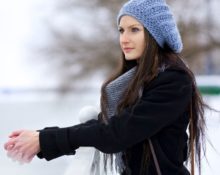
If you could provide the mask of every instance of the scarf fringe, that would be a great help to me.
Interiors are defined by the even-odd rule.
[[[109,118],[115,115],[117,111],[117,107],[122,96],[125,91],[127,86],[134,76],[135,73],[137,69],[137,67],[134,67],[128,71],[111,82],[106,86],[107,103],[107,107],[106,111],[107,113],[107,117]],[[101,153],[97,150],[95,150],[94,156],[91,168],[91,171],[92,175],[100,175],[100,167]],[[126,169],[126,167],[123,161],[122,156],[122,152],[120,152],[115,154],[114,153],[115,159],[114,164],[116,172],[120,174]],[[163,64],[159,69],[158,67],[158,72],[164,72],[168,67],[167,65]],[[139,93],[139,97],[143,96],[142,95],[143,89],[140,89]]]

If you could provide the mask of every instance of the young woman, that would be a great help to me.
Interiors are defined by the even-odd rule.
[[[196,86],[194,75],[184,63],[179,55],[182,49],[182,43],[176,23],[169,8],[164,0],[132,0],[123,5],[119,13],[117,21],[120,34],[120,44],[122,51],[122,63],[119,71],[104,83],[101,90],[101,111],[98,116],[98,120],[93,119],[81,124],[65,128],[51,127],[36,131],[20,130],[12,133],[9,140],[5,145],[5,149],[13,156],[29,161],[36,155],[40,158],[44,158],[50,160],[65,155],[73,155],[78,148],[84,146],[94,147],[105,154],[104,163],[105,167],[108,159],[114,154],[116,158],[115,163],[118,172],[122,175],[154,175],[158,174],[169,175],[188,175],[190,174],[184,164],[188,159],[192,159],[192,173],[194,169],[194,153],[200,169],[200,158],[202,142],[204,137],[204,104]],[[95,158],[93,164],[93,171],[98,164],[96,160],[98,154],[95,154]],[[187,128],[189,128],[189,138],[187,134]]]

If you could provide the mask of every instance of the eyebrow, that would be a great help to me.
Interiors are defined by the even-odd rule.
[[[134,24],[127,27],[130,28],[136,26],[143,26],[140,24]],[[123,28],[123,27],[119,25],[119,28]]]

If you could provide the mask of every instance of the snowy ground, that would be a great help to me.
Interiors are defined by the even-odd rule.
[[[94,91],[93,93],[89,92],[83,95],[79,93],[67,98],[56,100],[52,98],[40,98],[33,100],[29,100],[32,98],[18,98],[8,97],[8,100],[0,100],[0,126],[1,130],[0,135],[0,145],[2,146],[7,139],[7,136],[12,130],[21,128],[36,129],[42,128],[46,126],[68,126],[79,122],[77,117],[79,109],[86,105],[92,105],[97,104],[97,98],[99,100],[98,91]],[[19,164],[8,159],[3,149],[0,149],[0,173],[3,175],[74,175],[87,175],[90,165],[92,159],[93,151],[91,148],[82,148],[77,151],[76,156],[65,156],[49,162],[35,158],[31,164],[19,165]],[[204,160],[204,166],[202,171],[204,175],[219,175],[220,173],[219,167],[220,153],[220,142],[219,138],[220,130],[220,114],[212,112],[208,112],[206,113],[208,124],[208,135],[215,148],[214,150],[208,143],[207,145],[207,157],[210,165]],[[205,101],[214,108],[220,109],[220,96],[213,97],[205,97]]]

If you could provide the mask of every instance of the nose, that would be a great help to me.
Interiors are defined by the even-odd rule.
[[[121,44],[124,44],[129,43],[130,39],[128,33],[126,32],[122,32],[124,33],[120,34],[120,40]]]

